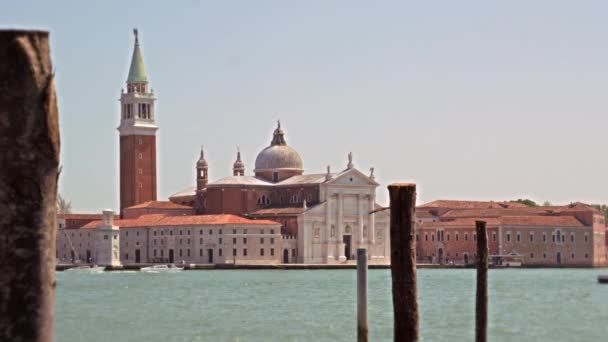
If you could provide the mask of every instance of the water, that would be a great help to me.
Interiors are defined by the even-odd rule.
[[[135,272],[109,272],[94,274],[59,272],[56,294],[55,341],[340,341],[356,341],[356,295],[354,270],[238,271],[219,270],[215,271],[188,271],[172,274],[150,274]],[[599,273],[608,273],[605,269],[509,269],[489,271],[489,336],[491,341],[602,341],[608,335],[608,286],[598,284],[596,278]],[[420,269],[418,273],[421,338],[425,341],[474,341],[475,270],[458,270]],[[370,341],[392,341],[392,309],[389,270],[369,270],[369,303]]]

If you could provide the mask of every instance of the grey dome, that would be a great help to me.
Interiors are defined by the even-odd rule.
[[[286,145],[272,145],[261,151],[258,155],[255,162],[255,172],[270,170],[302,170],[302,161],[298,153],[292,148]]]
[[[287,145],[284,136],[284,131],[282,130],[279,122],[277,127],[274,132],[272,141],[270,146],[261,151],[258,155],[255,162],[255,168],[254,172],[285,170],[293,170],[302,171],[303,168],[301,159],[298,153],[292,148]]]

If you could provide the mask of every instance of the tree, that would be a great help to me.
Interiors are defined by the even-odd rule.
[[[597,204],[592,204],[591,206],[599,210],[605,217],[606,221],[608,221],[608,205],[604,204],[603,205]]]
[[[59,194],[57,194],[57,213],[60,214],[70,214],[72,209],[71,208],[71,202],[66,200]]]
[[[520,203],[530,207],[538,207],[539,205],[535,202],[533,200],[527,199],[521,199],[521,198],[516,200],[512,200],[509,202],[516,203]]]
[[[552,203],[548,201],[544,201],[546,202],[543,202],[543,206],[545,207],[549,207],[552,206]]]

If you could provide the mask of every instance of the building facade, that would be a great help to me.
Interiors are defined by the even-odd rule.
[[[451,264],[473,264],[476,256],[476,237],[475,221],[481,220],[486,222],[488,238],[489,254],[495,263],[499,263],[503,260],[516,260],[526,266],[606,266],[606,224],[603,216],[597,209],[582,203],[574,203],[566,206],[532,207],[511,203],[459,201],[436,201],[422,205],[417,208],[417,258],[420,263]]]

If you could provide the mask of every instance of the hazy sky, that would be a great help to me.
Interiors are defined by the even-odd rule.
[[[229,175],[239,145],[247,168],[245,173],[251,175],[256,154],[270,142],[276,119],[281,119],[288,143],[300,153],[306,173],[321,173],[329,163],[334,171],[346,167],[348,151],[354,152],[356,166],[366,172],[374,165],[379,182],[378,201],[387,203],[386,185],[393,181],[416,181],[421,202],[437,199],[510,199],[525,197],[556,203],[573,201],[608,202],[608,159],[606,155],[608,116],[608,2],[604,1],[352,1],[318,1],[7,1],[2,4],[0,20],[2,27],[39,28],[50,30],[60,114],[63,170],[59,189],[77,211],[97,212],[106,207],[118,208],[118,131],[120,89],[124,87],[133,46],[132,27],[138,27],[149,81],[157,96],[159,200],[196,183],[194,167],[201,143],[205,145],[212,180]]]

